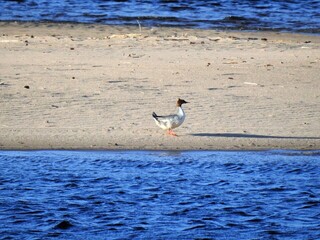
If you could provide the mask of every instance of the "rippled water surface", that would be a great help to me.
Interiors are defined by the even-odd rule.
[[[186,1],[172,0],[113,0],[109,1],[101,0],[70,0],[66,1],[32,0],[8,0],[6,1],[0,1],[0,20],[39,21],[66,21],[73,22],[130,25],[137,25],[137,20],[139,20],[143,26],[173,26],[222,29],[269,30],[298,32],[315,33],[320,33],[320,0],[309,0],[305,1],[297,0],[244,0],[240,1],[230,0],[190,0]]]
[[[105,151],[0,151],[0,239],[87,239],[320,239],[320,152],[278,151],[254,152],[165,152],[125,151],[121,152]]]

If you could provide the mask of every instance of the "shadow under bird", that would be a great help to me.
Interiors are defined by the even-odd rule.
[[[161,129],[166,130],[168,134],[173,136],[177,136],[178,135],[171,130],[174,129],[180,126],[184,121],[186,116],[184,110],[182,109],[182,105],[189,102],[179,98],[177,101],[176,105],[178,109],[176,114],[173,114],[165,116],[160,116],[153,112],[152,116],[155,122]]]

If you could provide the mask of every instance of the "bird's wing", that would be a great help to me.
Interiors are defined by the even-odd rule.
[[[174,118],[178,115],[174,114],[170,115],[162,116],[157,115],[154,111],[152,115],[154,119],[159,120],[169,120]]]

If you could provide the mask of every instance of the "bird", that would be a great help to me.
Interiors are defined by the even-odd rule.
[[[160,116],[153,112],[152,116],[157,126],[164,130],[167,130],[167,134],[174,136],[176,136],[178,135],[171,130],[174,129],[180,126],[184,121],[186,116],[184,110],[182,109],[182,105],[190,102],[188,102],[182,99],[178,98],[176,105],[178,109],[176,114],[173,114],[165,116]]]

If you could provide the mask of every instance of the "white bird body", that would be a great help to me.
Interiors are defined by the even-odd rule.
[[[178,99],[177,104],[178,110],[177,108],[177,113],[175,114],[164,116],[159,116],[155,113],[152,114],[154,120],[157,126],[159,126],[161,129],[169,131],[168,132],[168,134],[176,136],[176,134],[171,130],[180,126],[184,121],[186,116],[184,110],[183,110],[181,105],[188,102],[185,101],[180,99]]]

